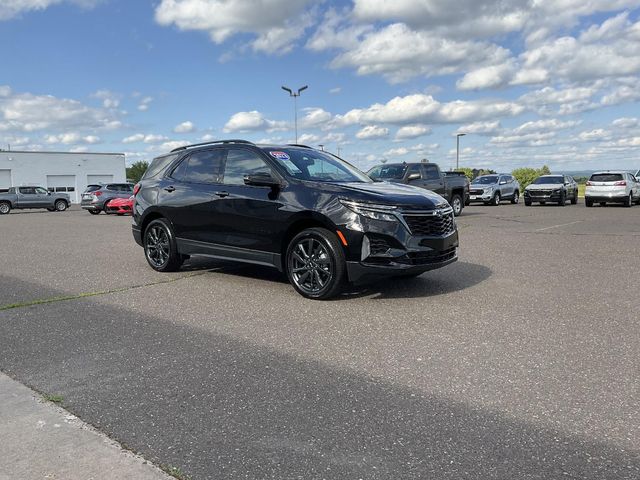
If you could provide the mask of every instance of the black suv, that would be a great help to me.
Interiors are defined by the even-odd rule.
[[[143,248],[149,265],[157,271],[175,271],[192,254],[274,267],[285,272],[294,288],[305,297],[323,299],[337,295],[346,282],[358,283],[384,275],[416,276],[426,271],[442,267],[457,260],[458,234],[452,209],[442,197],[420,188],[400,184],[374,183],[368,176],[338,157],[303,145],[269,146],[238,140],[226,140],[178,148],[154,160],[134,190],[133,236]]]

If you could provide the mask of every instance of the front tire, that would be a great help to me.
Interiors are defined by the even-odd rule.
[[[576,189],[573,196],[572,196],[571,200],[571,204],[573,205],[577,204],[578,198],[578,190]]]
[[[11,206],[9,202],[0,202],[0,215],[4,215],[9,213],[11,209]]]
[[[496,206],[500,205],[501,197],[499,192],[496,192],[492,200],[491,205]]]
[[[593,200],[587,199],[585,197],[585,203],[586,207],[593,207]]]
[[[520,197],[519,191],[516,190],[514,193],[512,200],[511,198],[511,203],[514,204],[518,204],[519,202],[519,195]]]
[[[558,205],[564,207],[566,204],[566,198],[565,193],[561,193],[560,200],[559,198]]]
[[[145,230],[144,237],[144,246],[145,256],[150,266],[155,270],[161,272],[166,272],[177,271],[180,267],[182,263],[182,256],[178,253],[175,238],[172,227],[166,219],[162,218],[151,221]]]
[[[525,205],[526,206],[530,206],[532,205],[532,201],[530,200],[525,199],[524,201]]]
[[[307,298],[314,299],[328,299],[339,294],[343,287],[346,279],[346,263],[343,249],[335,234],[325,228],[310,228],[301,232],[292,239],[287,249],[286,258],[286,270],[289,281],[298,293]]]
[[[100,210],[96,209],[88,209],[90,210],[86,210],[91,214],[94,215],[98,215],[100,214]]]
[[[453,210],[454,216],[458,216],[462,213],[463,207],[463,203],[462,199],[459,194],[454,194],[451,199],[451,206]]]

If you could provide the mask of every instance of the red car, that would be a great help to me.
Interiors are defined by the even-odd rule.
[[[104,209],[106,214],[128,215],[132,215],[134,197],[132,196],[128,198],[118,198],[111,200],[106,204]]]

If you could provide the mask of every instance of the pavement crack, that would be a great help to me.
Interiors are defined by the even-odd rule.
[[[209,271],[205,271],[193,273],[170,279],[123,287],[112,289],[90,292],[84,292],[76,294],[65,295],[27,301],[4,305],[0,305],[0,312],[3,311],[33,306],[74,300],[116,293],[120,293],[136,289],[153,286],[171,283],[197,276],[203,275]]]

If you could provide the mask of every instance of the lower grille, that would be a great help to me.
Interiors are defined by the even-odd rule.
[[[412,265],[429,265],[444,262],[455,258],[456,254],[456,247],[452,247],[448,249],[441,251],[417,252],[409,252],[404,256],[396,259],[397,262]]]
[[[404,218],[410,230],[413,235],[428,236],[445,236],[455,231],[455,222],[453,213],[451,212],[440,216],[436,215],[404,215]]]
[[[390,246],[387,241],[381,238],[375,237],[369,237],[370,249],[370,255],[382,255],[388,252],[390,248]]]

